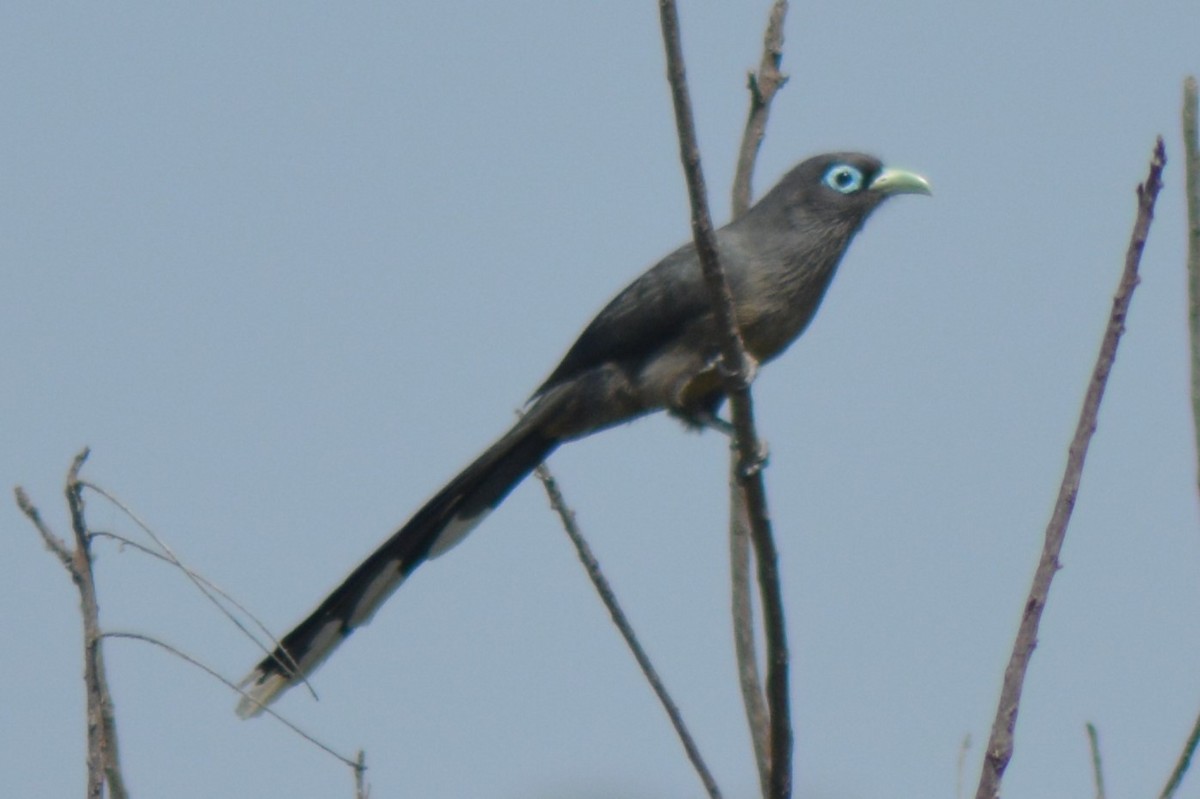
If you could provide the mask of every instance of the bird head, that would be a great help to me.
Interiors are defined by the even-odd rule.
[[[755,209],[783,211],[794,226],[806,228],[815,223],[857,229],[871,212],[890,195],[911,193],[931,195],[930,185],[923,177],[909,171],[886,167],[875,157],[861,153],[843,152],[820,155],[806,160],[787,173],[776,186],[756,204]]]

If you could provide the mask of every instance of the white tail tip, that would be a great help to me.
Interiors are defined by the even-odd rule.
[[[243,719],[247,719],[257,716],[284,690],[288,687],[290,680],[286,675],[278,672],[266,676],[261,669],[256,669],[247,676],[237,687],[244,693],[236,708],[236,714]]]

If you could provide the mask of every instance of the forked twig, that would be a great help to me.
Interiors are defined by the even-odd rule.
[[[745,498],[737,479],[738,456],[735,448],[731,453],[730,512],[730,567],[731,609],[739,682],[762,793],[766,796],[770,792],[769,718],[759,672],[750,579],[751,545]],[[750,103],[747,120],[739,150],[732,190],[732,217],[736,219],[747,211],[752,201],[752,180],[758,154],[764,137],[771,103],[778,89],[786,83],[787,77],[778,70],[782,60],[784,21],[788,7],[787,0],[775,0],[769,16],[759,70],[749,75],[748,84]]]
[[[85,448],[73,461],[66,484],[66,496],[70,512],[75,542],[73,551],[53,533],[20,486],[15,491],[18,505],[38,531],[47,547],[62,563],[79,589],[84,620],[85,658],[85,680],[87,688],[88,776],[87,796],[91,799],[102,799],[106,785],[110,799],[127,799],[117,753],[115,718],[102,659],[102,642],[109,638],[137,640],[149,643],[165,650],[207,673],[243,696],[240,688],[197,659],[152,636],[131,632],[100,632],[94,575],[92,569],[91,542],[99,537],[112,539],[179,568],[228,616],[228,612],[215,595],[219,596],[250,618],[254,618],[242,605],[206,578],[184,565],[165,543],[129,508],[105,490],[78,478],[79,472],[89,452]],[[82,493],[85,487],[98,493],[126,513],[160,547],[158,551],[114,533],[90,531],[87,524]],[[354,770],[357,796],[366,797],[364,777],[365,764],[361,751],[357,761],[345,757],[267,707],[267,712],[294,732]]]
[[[767,656],[767,693],[770,727],[770,785],[767,794],[774,799],[790,797],[792,778],[792,733],[790,716],[786,633],[776,551],[767,510],[760,442],[755,427],[749,384],[753,368],[738,331],[730,287],[718,261],[683,60],[677,9],[673,0],[660,0],[659,5],[667,68],[680,144],[680,155],[687,180],[693,237],[721,339],[722,377],[730,405],[738,454],[737,478],[745,495],[747,515],[758,568],[758,581],[762,599]]]
[[[80,595],[84,640],[84,674],[86,694],[87,779],[87,796],[91,799],[101,799],[107,784],[109,799],[124,799],[127,795],[119,760],[115,714],[104,665],[97,596],[90,545],[91,535],[87,527],[79,473],[90,451],[86,448],[75,456],[66,479],[65,494],[70,514],[74,543],[73,549],[52,533],[22,488],[18,486],[15,490],[17,505],[38,531],[47,547],[53,552],[68,572]]]
[[[738,154],[732,194],[732,216],[737,219],[750,207],[752,196],[752,181],[755,164],[764,136],[772,101],[776,93],[787,81],[788,77],[779,70],[783,53],[783,27],[788,7],[788,0],[774,0],[764,36],[764,47],[758,71],[749,73],[747,84],[750,96],[750,104],[743,136]]]

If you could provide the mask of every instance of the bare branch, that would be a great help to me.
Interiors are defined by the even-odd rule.
[[[1099,747],[1098,734],[1095,725],[1090,722],[1086,724],[1086,731],[1088,736],[1093,770],[1094,782],[1096,790],[1096,799],[1106,799],[1106,794],[1103,776],[1101,756]]]
[[[730,575],[732,616],[739,680],[752,745],[763,795],[770,791],[769,720],[759,672],[750,581],[750,536],[744,496],[734,472],[730,487]],[[751,204],[753,171],[764,135],[772,98],[788,78],[778,71],[782,59],[783,25],[788,6],[786,0],[774,0],[764,37],[764,46],[758,73],[749,74],[750,105],[746,125],[738,155],[732,194],[732,217],[736,218],[744,214]],[[735,449],[731,454],[731,464],[736,470],[737,456]]]
[[[732,194],[732,217],[736,218],[744,214],[751,204],[753,171],[759,150],[764,137],[772,100],[777,92],[787,81],[787,76],[779,71],[783,53],[783,26],[788,8],[788,0],[774,0],[764,36],[764,49],[758,71],[750,73],[748,77],[750,105],[740,149],[738,155]]]
[[[1166,785],[1160,795],[1160,799],[1171,799],[1174,795],[1188,770],[1200,739],[1200,716],[1198,716],[1184,748]]]
[[[1200,125],[1197,120],[1197,82],[1195,77],[1189,76],[1184,82],[1184,100],[1182,114],[1182,129],[1185,153],[1185,185],[1188,232],[1187,266],[1189,295],[1189,322],[1191,361],[1191,394],[1198,461],[1200,461]],[[1200,467],[1197,476],[1200,489]]]
[[[1097,361],[1091,376],[1074,436],[1069,448],[1067,463],[1051,518],[1046,529],[1043,549],[1025,605],[1019,629],[1005,674],[996,714],[985,754],[976,799],[994,799],[999,796],[1000,782],[1013,753],[1013,736],[1025,674],[1037,639],[1038,628],[1053,577],[1060,566],[1058,559],[1078,490],[1087,449],[1096,427],[1098,410],[1115,357],[1133,292],[1138,282],[1138,268],[1151,221],[1165,163],[1165,148],[1159,136],[1151,161],[1147,181],[1137,187],[1138,210],[1121,277]]]
[[[780,799],[790,796],[792,776],[792,741],[788,681],[788,654],[776,550],[770,527],[762,471],[762,448],[755,428],[749,384],[754,368],[743,344],[737,326],[731,290],[718,261],[697,144],[680,39],[677,9],[673,0],[660,0],[659,5],[668,72],[680,144],[680,153],[689,190],[693,238],[709,292],[717,328],[721,334],[722,374],[725,391],[729,398],[739,459],[737,477],[746,498],[747,515],[758,566],[758,578],[762,599],[767,655],[767,692],[771,727],[770,748],[771,780],[769,796]]]
[[[31,502],[21,486],[17,486],[14,490],[16,501],[20,510],[28,518],[38,531],[47,549],[51,551],[60,561],[64,567],[71,571],[73,564],[72,556],[64,541],[52,532],[42,519],[38,510]]]
[[[1200,487],[1200,124],[1198,120],[1197,80],[1193,75],[1185,78],[1182,117],[1182,127],[1185,155],[1185,185],[1188,232],[1187,268],[1189,292],[1189,322],[1191,361],[1191,388],[1198,463],[1198,487]],[[1200,740],[1200,716],[1198,716],[1188,739],[1167,784],[1160,795],[1160,799],[1170,799],[1181,783]]]
[[[54,535],[42,520],[39,512],[21,488],[16,489],[17,504],[32,522],[46,545],[62,564],[80,593],[80,605],[83,624],[86,705],[87,775],[87,798],[102,799],[106,783],[110,799],[126,799],[127,795],[119,762],[115,714],[105,672],[101,642],[98,605],[90,546],[91,538],[86,521],[78,474],[90,453],[86,447],[76,455],[68,472],[64,490],[70,514],[75,547],[71,551],[65,542]]]
[[[104,666],[98,606],[90,545],[91,537],[87,527],[82,490],[78,475],[90,452],[85,447],[75,458],[69,470],[65,493],[70,512],[75,541],[73,578],[80,590],[85,642],[85,683],[87,687],[87,712],[89,751],[89,773],[98,768],[103,771],[111,799],[124,799],[127,795],[120,766],[114,708]],[[99,791],[103,787],[90,777],[89,782]]]
[[[769,717],[761,684],[758,662],[752,599],[750,588],[751,542],[744,495],[737,481],[737,453],[735,449],[731,452],[730,505],[730,550],[731,604],[735,649],[739,682],[762,794],[767,796],[770,788]]]
[[[560,517],[562,524],[602,601],[672,723],[690,761],[697,772],[709,796],[718,799],[721,795],[718,787],[683,720],[680,712],[640,643],[588,544],[577,525],[574,512],[567,505],[554,477],[543,463],[535,469],[535,474],[542,483],[553,509]]]

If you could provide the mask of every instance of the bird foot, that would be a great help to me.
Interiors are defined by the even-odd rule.
[[[723,379],[734,378],[740,379],[744,386],[748,387],[753,383],[757,376],[759,368],[759,362],[748,352],[743,352],[743,369],[727,368],[725,360],[722,356],[718,355],[710,361],[710,365],[716,369]]]
[[[749,478],[761,472],[765,467],[769,460],[769,447],[766,441],[760,438],[757,443],[756,451],[752,457],[748,459],[743,459],[739,461],[738,468],[740,475],[744,478]]]

